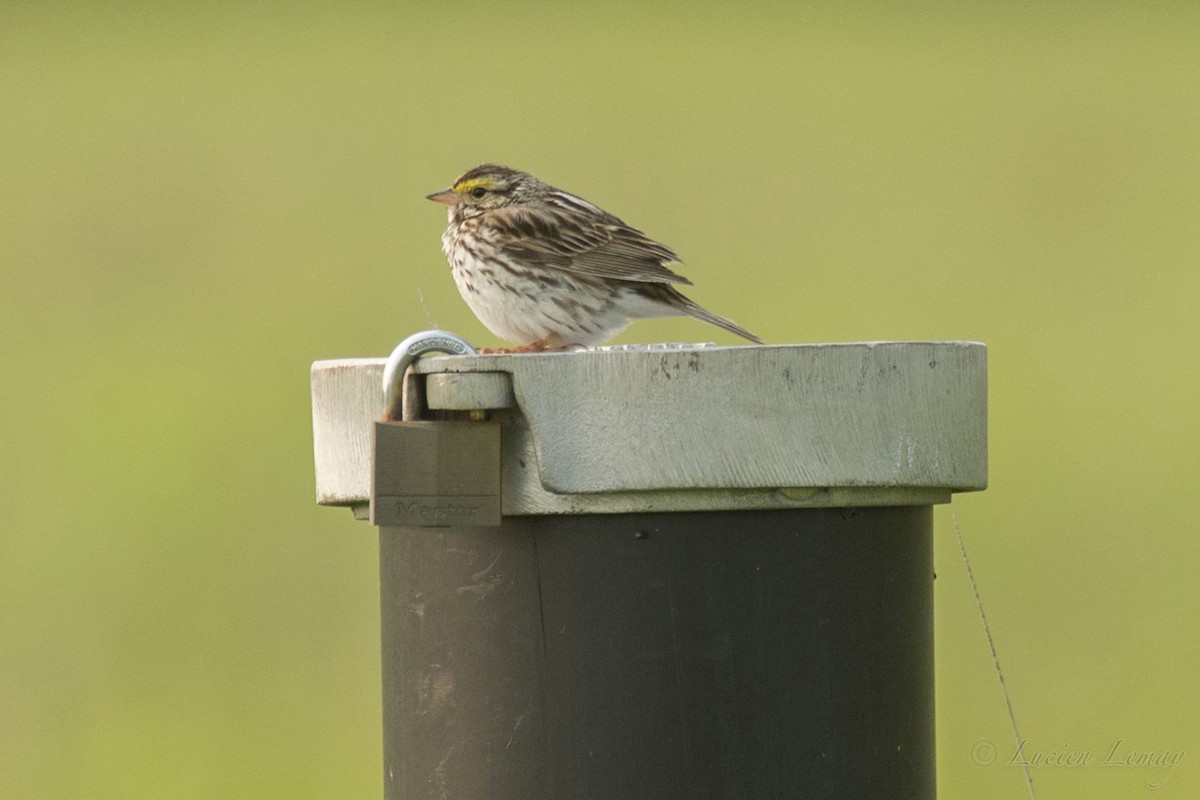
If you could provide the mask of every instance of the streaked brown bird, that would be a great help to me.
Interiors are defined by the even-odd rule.
[[[451,186],[427,197],[448,207],[448,224],[441,241],[457,287],[473,312],[492,333],[520,346],[509,353],[596,345],[615,335],[635,319],[684,315],[708,322],[753,342],[762,343],[758,337],[738,325],[699,306],[671,285],[692,283],[669,267],[681,262],[674,251],[588,201],[547,184],[527,173],[490,163],[466,171]]]

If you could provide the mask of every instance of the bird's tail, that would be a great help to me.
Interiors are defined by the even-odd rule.
[[[673,290],[677,298],[677,306],[684,313],[692,317],[714,325],[757,344],[764,344],[762,339],[728,319],[715,314],[709,311],[677,291]]]

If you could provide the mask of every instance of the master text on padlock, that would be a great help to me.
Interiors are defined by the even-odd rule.
[[[377,497],[378,506],[377,517],[383,524],[404,527],[439,527],[485,525],[493,525],[498,498],[494,496],[407,496],[385,496]]]

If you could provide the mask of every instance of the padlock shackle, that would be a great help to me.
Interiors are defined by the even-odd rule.
[[[385,397],[385,408],[383,417],[386,421],[400,419],[403,393],[403,383],[408,367],[421,357],[429,353],[440,353],[452,355],[473,355],[478,352],[467,342],[455,334],[440,330],[432,329],[413,334],[400,342],[392,352],[385,363],[382,380]]]

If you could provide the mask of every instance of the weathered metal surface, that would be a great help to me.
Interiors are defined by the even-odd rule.
[[[412,371],[426,376],[429,408],[503,408],[503,509],[505,514],[578,513],[660,510],[781,508],[852,505],[921,505],[948,501],[951,493],[987,487],[987,411],[986,346],[962,342],[878,342],[744,347],[681,346],[602,349],[556,353],[430,357],[416,362]],[[382,414],[381,358],[314,363],[312,375],[318,503],[361,506],[369,494],[371,423]]]

